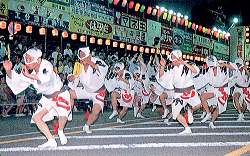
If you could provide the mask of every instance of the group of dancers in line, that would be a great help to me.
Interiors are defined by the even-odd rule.
[[[204,112],[202,122],[209,120],[209,128],[216,128],[214,122],[220,114],[226,111],[228,98],[230,93],[230,88],[234,86],[233,97],[233,102],[235,107],[239,113],[239,121],[244,120],[244,112],[250,109],[249,72],[244,62],[241,58],[237,58],[233,63],[218,60],[215,56],[210,55],[205,59],[206,65],[201,67],[196,66],[193,62],[186,61],[182,59],[182,52],[179,50],[174,50],[169,54],[167,58],[160,57],[152,62],[152,56],[149,63],[145,64],[142,56],[139,57],[137,64],[132,72],[127,71],[124,62],[117,62],[113,65],[109,67],[105,62],[99,58],[92,56],[89,47],[83,47],[78,50],[77,56],[79,60],[77,70],[67,77],[68,81],[68,87],[64,87],[60,77],[54,72],[52,63],[42,58],[42,51],[36,48],[32,48],[26,51],[23,56],[24,62],[21,73],[17,73],[13,68],[11,60],[5,60],[3,64],[6,74],[6,82],[14,94],[18,94],[31,85],[33,85],[37,92],[43,94],[38,104],[38,108],[32,117],[32,122],[36,124],[39,130],[46,136],[47,140],[44,144],[37,146],[40,148],[57,147],[57,143],[50,131],[46,122],[52,120],[57,116],[59,125],[58,132],[59,139],[62,145],[67,144],[68,140],[64,133],[64,129],[65,125],[71,116],[71,110],[74,104],[74,99],[89,99],[93,101],[93,105],[91,113],[86,123],[83,127],[83,131],[87,133],[92,133],[90,127],[97,119],[99,115],[103,110],[105,96],[108,91],[111,95],[111,101],[113,110],[109,118],[117,117],[117,123],[124,123],[123,118],[126,114],[129,108],[134,107],[134,117],[144,118],[142,114],[145,108],[147,103],[162,105],[164,112],[161,118],[168,119],[172,118],[180,123],[185,128],[179,135],[191,134],[192,132],[189,126],[193,121],[193,112],[201,107]],[[188,120],[183,116],[182,109],[187,113]],[[122,107],[122,110],[118,111],[118,106]]]

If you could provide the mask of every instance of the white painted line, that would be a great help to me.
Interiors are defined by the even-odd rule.
[[[121,144],[101,145],[93,145],[73,146],[59,146],[55,148],[44,148],[26,147],[22,147],[4,148],[0,148],[0,152],[27,152],[46,151],[63,151],[82,150],[92,150],[111,149],[125,149],[144,148],[160,148],[167,147],[171,148],[182,147],[219,147],[238,146],[243,146],[249,144],[250,142],[199,142],[195,143],[155,143],[135,144]]]
[[[168,130],[179,129],[183,129],[183,127],[179,127],[181,126],[177,127],[144,127],[128,128],[104,128],[93,130],[94,131],[125,131],[140,130]],[[228,128],[235,129],[246,128],[250,128],[250,126],[216,126],[216,129],[223,129],[227,128],[228,130]],[[191,126],[191,129],[208,129],[208,126]]]

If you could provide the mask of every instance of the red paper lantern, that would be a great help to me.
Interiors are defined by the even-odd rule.
[[[176,22],[177,16],[175,15],[173,16],[172,17],[172,21],[173,23]]]
[[[201,32],[202,30],[202,25],[199,25],[198,30],[199,31]]]
[[[26,33],[32,33],[32,26],[26,26]]]
[[[185,25],[187,28],[188,24],[188,20],[185,20]]]
[[[114,0],[113,4],[114,2],[114,5],[117,5],[118,4],[120,0]]]
[[[134,6],[134,1],[130,1],[129,5],[129,9],[132,9]]]
[[[180,25],[184,25],[185,19],[183,17],[180,22]]]
[[[207,30],[207,34],[211,34],[211,29],[209,27]]]
[[[4,21],[0,21],[0,28],[2,29],[6,29],[7,25],[8,24]]]
[[[65,32],[62,32],[62,36],[63,38],[67,38],[68,36],[68,35],[67,31],[63,31]]]
[[[15,23],[15,29],[16,31],[20,31],[21,29],[21,24],[17,23]]]
[[[192,25],[192,29],[195,30],[196,26],[196,24],[194,22]]]
[[[57,29],[53,29],[52,32],[52,36],[58,36],[58,30]]]
[[[122,5],[122,7],[125,7],[127,3],[127,0],[123,0]]]
[[[147,9],[147,14],[151,14],[152,12],[152,7],[149,6]]]

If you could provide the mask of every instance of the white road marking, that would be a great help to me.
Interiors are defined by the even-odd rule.
[[[141,148],[159,148],[168,147],[172,148],[177,147],[218,147],[237,146],[241,146],[249,144],[250,142],[198,142],[194,143],[154,143],[134,144],[120,144],[100,145],[92,145],[72,146],[59,146],[55,148],[46,148],[26,147],[22,147],[4,148],[0,148],[0,152],[26,152],[45,151],[63,151],[82,150],[92,150],[111,149],[122,149]]]

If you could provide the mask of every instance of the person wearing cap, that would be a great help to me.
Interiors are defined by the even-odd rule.
[[[193,122],[193,118],[192,114],[193,110],[194,110],[200,107],[201,102],[197,92],[194,86],[193,77],[197,74],[199,73],[199,68],[193,64],[186,62],[182,60],[182,52],[179,50],[173,50],[171,54],[169,55],[169,59],[172,63],[173,66],[172,73],[174,75],[172,78],[172,84],[174,87],[174,100],[171,106],[172,106],[172,115],[174,120],[176,120],[185,127],[185,130],[179,133],[181,135],[188,134],[192,133],[191,129],[188,124],[184,117],[181,113],[181,110],[187,107],[188,113],[188,122],[191,123]],[[165,72],[164,73],[165,65],[165,61],[161,59],[160,63],[161,65],[159,73],[159,79],[164,78]],[[164,80],[167,81],[169,80]]]
[[[244,63],[243,59],[239,58],[237,58],[234,63],[235,71],[234,69],[233,75],[235,84],[234,85],[233,98],[233,102],[235,107],[239,113],[239,115],[237,121],[243,121],[244,119],[244,113],[246,110],[246,109],[250,110],[250,92],[249,88],[250,82],[249,76],[250,78],[250,74],[247,68]]]
[[[208,67],[208,71],[205,75],[206,79],[203,80],[203,83],[206,84],[206,91],[204,91],[201,95],[201,99],[203,108],[205,109],[207,113],[206,116],[200,121],[203,123],[210,119],[209,128],[213,128],[212,129],[216,128],[214,125],[214,121],[217,119],[218,115],[226,111],[227,106],[227,102],[229,95],[230,91],[229,82],[229,69],[234,69],[231,63],[227,63],[220,61],[218,61],[216,57],[212,55],[209,55],[205,60]],[[212,108],[211,110],[209,109]]]
[[[51,133],[46,123],[44,122],[48,121],[53,120],[55,115],[59,117],[59,127],[58,134],[62,145],[67,144],[67,139],[64,134],[63,130],[68,118],[69,113],[71,109],[70,100],[70,95],[68,91],[63,88],[63,84],[58,75],[53,71],[53,67],[51,63],[46,60],[41,58],[42,54],[41,50],[33,48],[25,52],[23,56],[25,64],[22,66],[22,70],[20,74],[19,74],[12,69],[12,61],[4,61],[3,65],[6,72],[6,81],[8,85],[15,95],[23,91],[32,84],[37,91],[37,92],[42,94],[38,107],[37,111],[33,114],[31,122],[35,122],[38,128],[45,136],[49,140],[44,144],[37,146],[40,148],[57,147],[57,143]]]
[[[124,63],[120,62],[117,63],[116,62],[113,68],[113,72],[115,76],[114,78],[113,76],[113,80],[116,85],[111,89],[109,90],[112,90],[111,96],[112,100],[111,100],[113,111],[109,118],[110,119],[118,115],[117,122],[118,123],[126,123],[121,119],[124,117],[128,110],[128,108],[131,108],[134,100],[134,91],[132,90],[134,83],[133,75],[129,71],[125,70],[125,66]],[[123,107],[121,111],[118,114],[118,105],[117,101],[121,104],[119,105]]]
[[[95,57],[92,57],[89,47],[85,47],[83,48],[79,48],[77,55],[79,59],[80,65],[81,66],[80,71],[78,75],[73,75],[73,74],[68,76],[70,90],[72,104],[74,99],[89,99],[93,101],[93,106],[92,111],[86,123],[83,127],[83,131],[87,133],[93,133],[90,129],[90,125],[94,123],[98,117],[100,112],[103,110],[104,104],[105,93],[106,91],[104,84],[104,80],[106,75],[108,71],[108,67],[104,61]],[[80,82],[81,83],[81,87],[77,87],[77,86]]]

